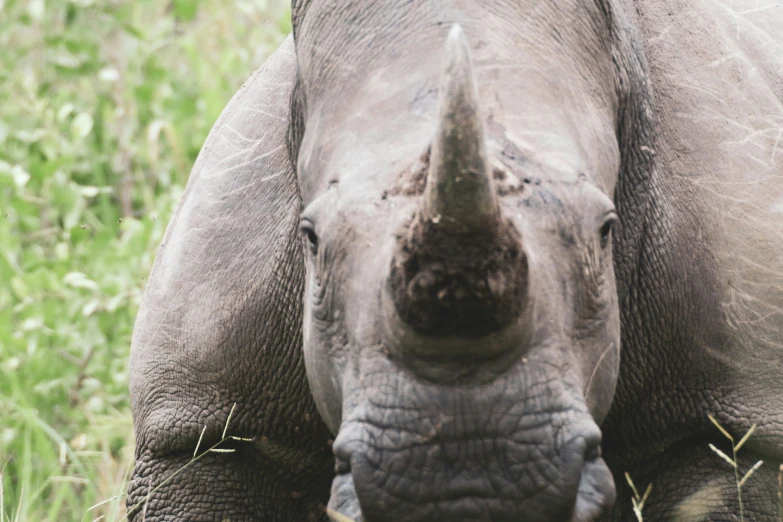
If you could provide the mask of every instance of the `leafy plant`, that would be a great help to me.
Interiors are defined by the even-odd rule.
[[[127,360],[134,317],[160,241],[204,139],[230,97],[291,29],[286,0],[240,0],[228,3],[217,0],[0,0],[0,179],[0,473],[0,520],[39,521],[81,520],[87,508],[106,498],[116,498],[94,509],[94,516],[117,521],[125,510],[117,495],[125,491],[133,453],[132,421],[129,409]]]

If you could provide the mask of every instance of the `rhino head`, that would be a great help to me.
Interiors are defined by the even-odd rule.
[[[593,520],[610,507],[615,497],[612,477],[601,457],[599,426],[611,403],[619,365],[620,325],[612,256],[612,228],[617,219],[611,197],[619,164],[611,101],[574,107],[574,97],[559,99],[555,92],[531,93],[523,81],[514,93],[515,82],[473,66],[468,38],[456,23],[447,32],[434,28],[424,40],[438,44],[414,46],[408,55],[388,52],[379,66],[359,62],[371,43],[330,61],[342,74],[316,67],[319,46],[300,36],[297,42],[305,128],[298,159],[298,175],[304,203],[301,226],[306,268],[304,346],[308,376],[318,409],[335,435],[336,472],[329,506],[332,512],[357,521]],[[585,84],[610,89],[589,70],[574,80],[578,99]],[[343,92],[326,84],[343,77]],[[589,132],[570,132],[581,125],[590,126]],[[329,45],[322,29],[321,52]]]

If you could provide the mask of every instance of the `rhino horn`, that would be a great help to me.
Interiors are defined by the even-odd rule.
[[[477,90],[473,75],[468,45],[462,28],[456,23],[451,29],[447,39],[445,63],[439,93],[439,111],[436,131],[432,144],[428,177],[424,201],[424,213],[426,217],[442,226],[466,231],[487,230],[492,229],[498,221],[499,209],[490,173],[484,127],[480,114]]]

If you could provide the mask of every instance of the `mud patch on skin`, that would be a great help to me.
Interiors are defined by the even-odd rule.
[[[524,193],[524,184],[520,182],[519,178],[502,166],[495,166],[492,172],[494,184],[497,188],[497,192],[499,196],[516,195]]]
[[[405,170],[398,179],[397,183],[386,192],[387,195],[395,196],[399,195],[406,196],[417,196],[423,194],[426,186],[428,172],[430,164],[431,149],[429,147],[421,155],[416,162]]]
[[[389,278],[389,288],[398,314],[413,330],[426,335],[451,335],[480,337],[499,330],[515,321],[522,312],[526,301],[528,276],[528,265],[519,234],[510,220],[504,220],[494,232],[482,233],[466,230],[454,230],[454,225],[423,218],[421,214],[417,214],[399,239]]]
[[[385,191],[384,196],[421,196],[425,191],[430,163],[431,151],[429,147],[416,161],[402,172],[397,181],[389,190]],[[507,165],[497,160],[493,166],[492,173],[496,191],[499,196],[516,195],[524,192],[526,183],[529,183],[529,178],[524,177],[524,181]]]

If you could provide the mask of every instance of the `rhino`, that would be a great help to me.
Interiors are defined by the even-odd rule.
[[[293,33],[233,97],[205,143],[161,246],[135,323],[130,362],[130,387],[136,438],[136,463],[127,493],[131,520],[246,521],[576,521],[644,520],[777,520],[776,475],[783,453],[783,9],[772,0],[461,0],[403,1],[293,0]],[[755,425],[738,454],[708,417],[712,416],[736,442]],[[757,460],[763,463],[737,488],[737,483]],[[641,507],[639,497],[650,482],[654,489]]]

